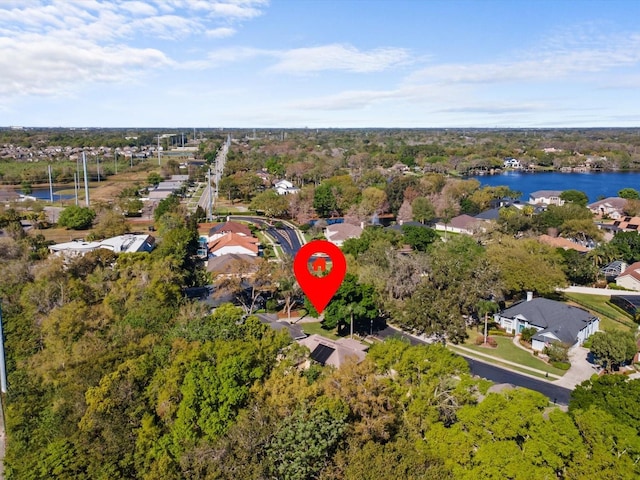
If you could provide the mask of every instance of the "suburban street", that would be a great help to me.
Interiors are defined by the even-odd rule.
[[[301,238],[303,238],[300,232],[296,232],[295,227],[289,223],[278,219],[273,219],[273,222],[280,222],[283,226],[278,228],[271,226],[272,220],[264,217],[256,216],[229,216],[229,220],[238,221],[246,221],[251,222],[263,227],[267,226],[265,233],[274,239],[282,249],[285,254],[293,257],[302,246]]]
[[[537,391],[548,397],[554,403],[567,406],[570,398],[571,390],[543,380],[538,380],[529,376],[520,374],[508,369],[460,354],[470,366],[471,373],[494,382],[509,384]],[[424,344],[428,343],[390,326],[388,326],[383,330],[377,332],[375,336],[383,340],[393,336],[397,336],[406,339],[413,345]]]

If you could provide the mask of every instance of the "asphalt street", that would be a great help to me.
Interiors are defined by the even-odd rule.
[[[496,383],[505,383],[537,391],[548,397],[552,402],[561,405],[568,405],[571,393],[569,389],[557,386],[550,382],[535,379],[527,376],[521,375],[512,371],[462,355],[469,365],[472,374],[492,381]],[[392,327],[388,326],[384,329],[376,333],[377,338],[385,339],[393,336],[397,336],[407,340],[414,345],[427,343],[404,333]]]
[[[236,221],[246,221],[254,223],[261,226],[267,226],[266,233],[277,241],[285,254],[292,256],[294,256],[302,246],[298,236],[293,228],[285,225],[282,227],[277,228],[270,225],[270,221],[265,218],[256,216],[230,216],[228,219]],[[276,222],[279,220],[273,220]]]

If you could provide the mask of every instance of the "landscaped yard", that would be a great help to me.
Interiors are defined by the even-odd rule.
[[[472,339],[476,337],[473,334],[464,346],[475,351],[489,355],[525,366],[561,376],[566,372],[556,368],[548,364],[544,361],[535,357],[530,353],[514,345],[512,337],[504,337],[496,336],[492,337],[497,341],[497,348],[492,348],[482,347],[474,344]]]
[[[600,318],[600,330],[610,330],[615,329],[627,331],[631,329],[635,329],[635,325],[631,318],[620,310],[614,307],[608,303],[610,297],[606,295],[593,295],[573,293],[565,293],[564,296],[570,301],[583,308],[587,309]]]
[[[317,322],[307,323],[301,323],[300,325],[304,332],[308,335],[317,334],[336,341],[339,337],[335,334],[335,330],[326,330],[321,327],[321,322]]]

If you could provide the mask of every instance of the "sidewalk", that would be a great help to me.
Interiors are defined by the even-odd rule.
[[[516,368],[534,373],[552,379],[560,379],[563,377],[531,367],[523,365],[503,359],[471,349],[458,345],[449,345],[452,347],[463,351],[471,356],[485,358],[492,361],[490,363],[498,363],[508,365]],[[522,372],[516,371],[517,374]]]

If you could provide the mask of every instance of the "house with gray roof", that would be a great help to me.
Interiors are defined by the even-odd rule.
[[[526,328],[534,327],[538,332],[532,337],[532,350],[542,351],[544,347],[557,341],[564,343],[570,346],[581,345],[585,340],[599,329],[599,318],[594,316],[589,312],[581,308],[571,306],[564,303],[544,298],[532,298],[532,294],[528,294],[527,299],[516,304],[498,313],[494,317],[495,321],[509,333],[519,333]]]
[[[559,197],[564,191],[550,190],[541,190],[530,193],[529,203],[536,205],[538,204],[549,205],[553,205],[562,206],[565,202]]]

